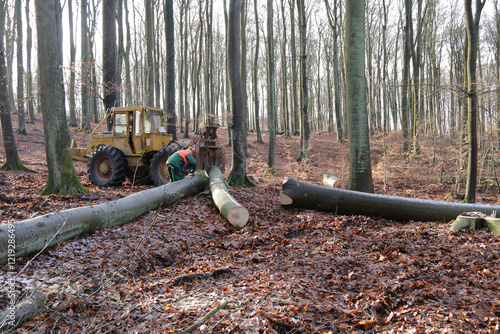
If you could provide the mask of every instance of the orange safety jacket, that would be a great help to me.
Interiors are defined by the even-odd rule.
[[[175,152],[176,153],[183,157],[185,163],[188,163],[188,159],[186,158],[187,154],[189,154],[192,152],[189,150],[180,150]]]

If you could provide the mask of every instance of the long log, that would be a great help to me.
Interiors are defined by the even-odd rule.
[[[245,226],[249,218],[248,210],[236,201],[229,193],[224,183],[223,175],[217,166],[212,166],[209,171],[210,183],[210,188],[214,202],[221,213],[231,224],[237,228],[241,228]]]
[[[184,197],[194,196],[204,190],[205,184],[197,172],[191,177],[187,177],[181,181],[168,184],[139,192],[121,199],[96,205],[70,209],[8,224],[0,224],[0,264],[6,263],[10,259],[23,257],[53,246],[63,241],[87,234],[94,231],[126,223],[149,211],[158,209],[161,205],[168,205],[175,202]]]
[[[32,316],[38,313],[44,305],[46,301],[46,296],[42,292],[35,290],[30,295],[25,298],[11,309],[7,309],[0,314],[0,333],[6,333],[15,329],[21,326]]]
[[[497,218],[500,211],[500,206],[462,203],[417,199],[383,195],[366,193],[327,187],[308,183],[291,179],[289,179],[283,183],[280,198],[281,205],[332,212],[343,215],[350,214],[355,214],[378,217],[402,221],[412,220],[417,221],[440,221],[447,222],[454,219],[463,212],[479,211],[487,215],[494,214]]]

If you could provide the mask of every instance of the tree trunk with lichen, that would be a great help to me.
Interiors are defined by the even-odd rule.
[[[66,120],[65,101],[62,70],[60,66],[62,62],[62,30],[61,9],[59,0],[35,0],[38,43],[38,60],[40,84],[40,103],[42,108],[45,145],[49,177],[42,195],[55,194],[62,195],[76,193],[85,193],[89,191],[82,185],[77,176],[74,167],[70,150],[71,139]]]

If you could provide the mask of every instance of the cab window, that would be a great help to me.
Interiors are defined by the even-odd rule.
[[[121,137],[125,137],[127,136],[127,132],[128,120],[127,114],[116,114],[115,117],[115,136]]]

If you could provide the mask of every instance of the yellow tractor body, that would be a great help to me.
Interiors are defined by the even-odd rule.
[[[181,148],[193,145],[197,146],[197,142],[190,142],[174,141],[172,134],[167,134],[162,109],[152,108],[141,106],[132,106],[128,107],[115,107],[87,138],[87,148],[77,148],[73,140],[71,151],[73,159],[88,162],[88,171],[91,182],[99,186],[120,186],[127,177],[132,183],[146,183],[153,182],[156,186],[169,182],[166,161],[170,155]],[[206,169],[215,163],[223,169],[224,161],[223,149],[219,145],[217,149],[211,149],[218,158],[200,157],[202,161],[214,161],[210,166],[204,164],[202,168]],[[110,121],[112,125],[109,132],[107,125]]]

